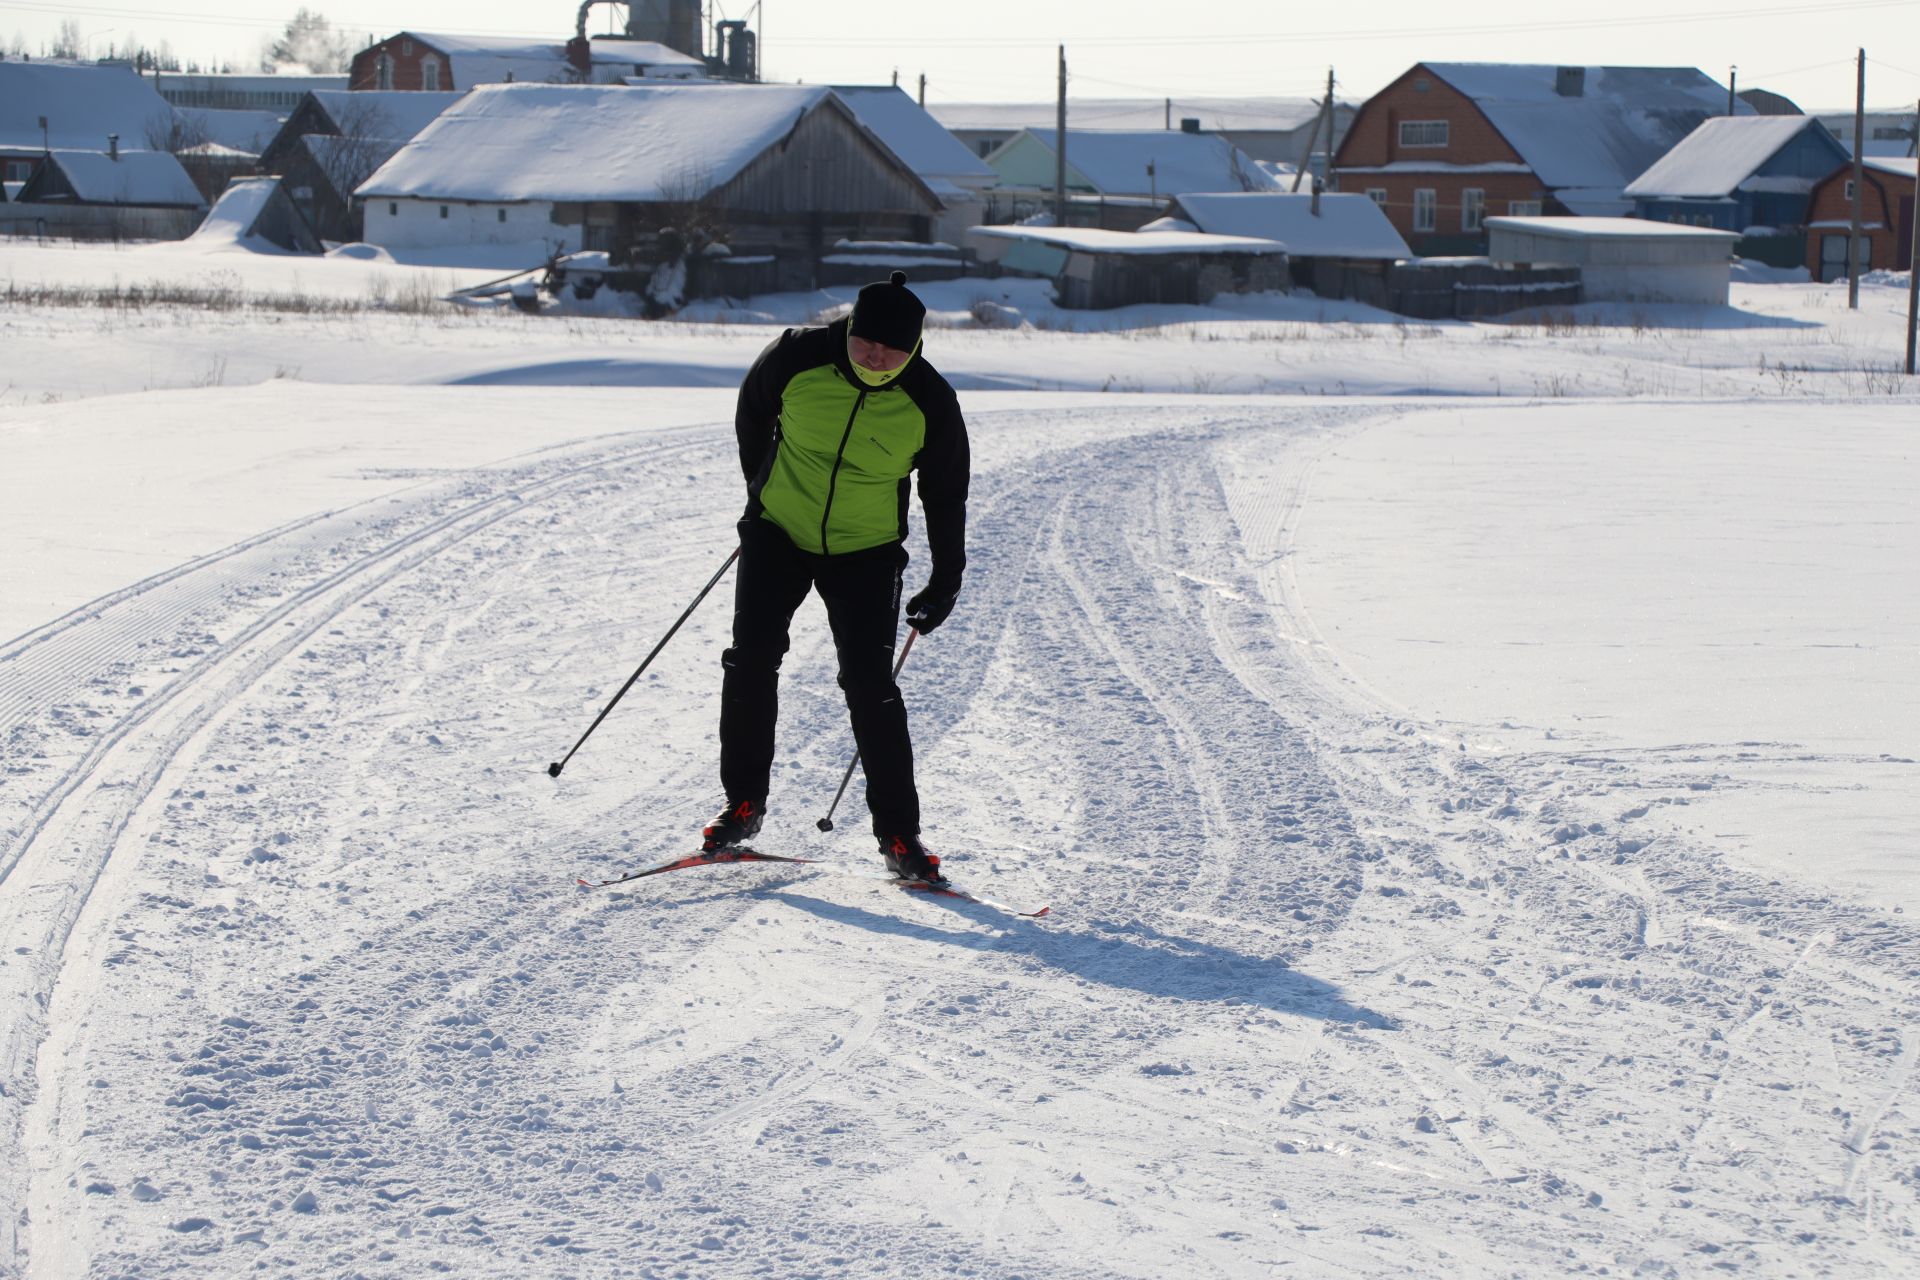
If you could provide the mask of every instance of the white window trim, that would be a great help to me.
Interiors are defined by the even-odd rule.
[[[423,90],[432,92],[440,90],[440,76],[441,68],[438,59],[429,57],[422,61]]]
[[[1478,232],[1484,228],[1485,206],[1485,190],[1476,188],[1467,188],[1462,191],[1461,215],[1462,219],[1462,231],[1469,233]]]
[[[1509,200],[1508,205],[1508,216],[1541,216],[1544,202],[1536,200]]]
[[[1437,229],[1437,217],[1438,205],[1436,189],[1423,188],[1415,190],[1413,204],[1413,231],[1431,233]]]
[[[1389,194],[1386,188],[1367,188],[1364,193],[1378,206],[1384,208],[1388,202]]]
[[[1407,120],[1398,122],[1398,146],[1403,149],[1443,149],[1450,145],[1450,122],[1446,120]],[[1437,126],[1439,133],[1439,141],[1408,141],[1408,132],[1409,128],[1421,128],[1430,129]]]

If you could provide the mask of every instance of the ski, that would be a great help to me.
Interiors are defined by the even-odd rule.
[[[975,894],[948,881],[939,882],[897,877],[888,872],[853,868],[818,859],[769,854],[744,846],[732,846],[721,850],[704,851],[626,873],[609,879],[591,880],[577,876],[576,884],[584,888],[603,888],[669,872],[704,866],[754,862],[798,865],[841,876],[871,880],[907,891],[945,897],[998,911],[1021,918],[1036,919],[1050,914],[1050,904],[1027,910]]]
[[[576,882],[580,887],[591,888],[607,887],[669,872],[703,866],[750,862],[758,862],[819,865],[818,860],[767,854],[742,846],[734,846],[717,850],[705,851],[636,870],[605,880],[590,880],[578,876]]]

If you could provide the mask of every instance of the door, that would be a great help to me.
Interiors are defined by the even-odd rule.
[[[1846,247],[1848,236],[1844,234],[1825,234],[1820,237],[1820,261],[1819,282],[1828,283],[1847,278]],[[1859,239],[1856,257],[1863,271],[1872,267],[1872,236],[1863,234]]]

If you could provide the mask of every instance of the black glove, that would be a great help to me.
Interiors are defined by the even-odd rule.
[[[952,611],[959,591],[930,585],[908,600],[906,614],[909,624],[922,635],[929,634],[945,621]]]

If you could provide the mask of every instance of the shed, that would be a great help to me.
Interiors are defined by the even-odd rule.
[[[322,249],[287,196],[278,177],[237,178],[214,205],[189,241],[198,247],[215,248],[230,246],[253,247],[268,245],[288,251],[318,253]]]
[[[21,203],[30,203],[180,209],[201,209],[206,203],[179,160],[167,152],[121,151],[116,154],[91,151],[54,150],[48,157],[48,163],[25,185],[18,198]]]
[[[1099,309],[1148,303],[1203,304],[1222,292],[1284,291],[1287,286],[1287,247],[1269,239],[1178,231],[1124,232],[1087,228],[994,226],[973,228],[967,238],[984,260],[999,263],[1004,269],[1053,278],[1061,307]]]
[[[1729,297],[1732,252],[1739,237],[1731,232],[1628,218],[1596,217],[1498,217],[1487,219],[1490,261],[1497,266],[1571,266],[1580,268],[1585,300],[1725,305]]]
[[[1823,123],[1812,117],[1767,115],[1708,119],[1625,188],[1640,218],[1754,234],[1803,229],[1813,185],[1848,159],[1848,151]]]
[[[556,251],[605,250],[620,269],[664,261],[707,242],[725,243],[733,254],[699,258],[723,275],[727,258],[776,258],[780,288],[811,288],[817,262],[837,241],[925,240],[943,205],[935,192],[828,88],[806,86],[666,83],[653,86],[487,85],[477,89],[433,122],[362,185],[368,242],[396,246],[534,242]]]
[[[1355,299],[1379,307],[1388,305],[1388,268],[1414,255],[1377,202],[1359,193],[1225,193],[1180,195],[1175,201],[1174,215],[1191,223],[1197,230],[1211,234],[1251,236],[1283,242],[1288,249],[1292,282],[1322,297]]]
[[[1858,259],[1862,270],[1882,269],[1911,270],[1914,256],[1913,235],[1916,159],[1908,157],[1869,156],[1863,160],[1862,225]],[[1853,171],[1851,159],[1816,184],[1809,202],[1807,264],[1814,280],[1826,282],[1847,278],[1846,243],[1851,227]]]

